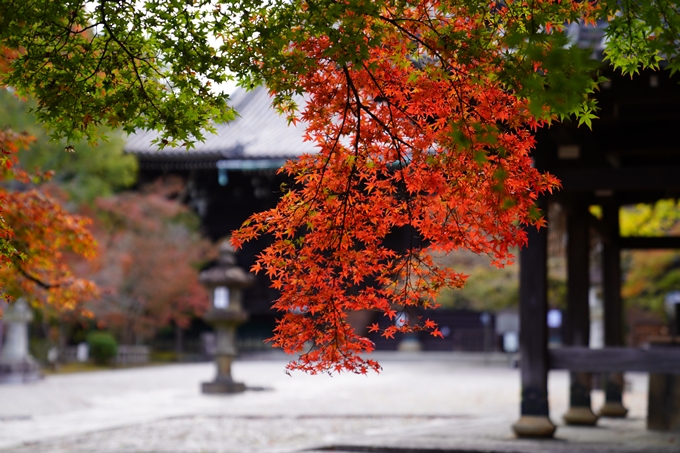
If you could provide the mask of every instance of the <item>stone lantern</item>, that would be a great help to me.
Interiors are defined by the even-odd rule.
[[[218,264],[200,273],[200,281],[210,292],[211,308],[203,318],[215,328],[216,336],[216,350],[215,359],[217,367],[217,375],[214,381],[202,383],[202,392],[210,394],[235,393],[244,391],[246,387],[243,383],[235,382],[231,375],[231,365],[237,353],[236,340],[236,328],[248,319],[248,315],[242,308],[242,290],[252,285],[255,277],[236,265],[236,258],[234,249],[228,240],[224,240],[220,246]]]
[[[24,298],[20,298],[4,310],[3,320],[7,327],[6,339],[0,355],[0,383],[19,383],[36,381],[42,377],[38,363],[30,356],[28,348],[28,324],[32,319],[32,314]]]

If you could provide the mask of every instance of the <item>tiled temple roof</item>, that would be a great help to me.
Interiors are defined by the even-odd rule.
[[[288,125],[287,119],[272,108],[271,99],[265,88],[259,87],[252,91],[237,89],[230,97],[230,104],[235,108],[239,115],[236,120],[217,126],[217,134],[207,134],[205,142],[197,142],[194,149],[188,150],[184,148],[167,148],[160,151],[151,142],[160,135],[155,131],[141,131],[130,135],[125,146],[126,152],[134,154],[142,161],[182,162],[188,165],[192,162],[199,163],[214,167],[216,161],[223,160],[237,161],[256,160],[274,160],[278,161],[299,156],[304,153],[316,153],[315,144],[303,140],[304,124]]]

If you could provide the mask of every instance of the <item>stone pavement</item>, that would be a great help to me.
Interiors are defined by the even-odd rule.
[[[33,384],[0,386],[0,452],[5,453],[248,453],[280,453],[306,451],[403,452],[561,452],[680,452],[680,434],[647,432],[645,426],[647,376],[643,374],[627,373],[630,389],[624,397],[631,416],[624,420],[601,420],[597,428],[562,427],[561,416],[567,408],[568,375],[564,372],[550,373],[551,418],[559,425],[555,441],[530,441],[514,439],[509,426],[518,418],[520,385],[518,371],[510,367],[508,357],[448,353],[382,354],[377,357],[385,369],[380,375],[309,376],[295,372],[291,378],[284,373],[285,360],[278,356],[268,356],[266,360],[246,359],[234,363],[233,376],[255,389],[240,395],[202,396],[199,382],[213,379],[213,364],[185,364],[52,376]],[[602,403],[602,392],[593,392],[595,407]]]

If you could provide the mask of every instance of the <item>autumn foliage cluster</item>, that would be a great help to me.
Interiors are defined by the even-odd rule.
[[[96,199],[91,205],[83,204],[74,214],[63,206],[68,203],[68,195],[55,184],[44,181],[45,175],[29,175],[16,166],[18,146],[29,146],[32,137],[7,131],[0,132],[0,144],[4,154],[4,181],[8,188],[2,190],[2,264],[0,268],[0,282],[7,299],[26,295],[32,303],[41,307],[46,316],[64,322],[89,324],[88,318],[94,318],[98,326],[115,332],[123,343],[132,344],[151,338],[159,328],[171,324],[186,327],[193,316],[199,315],[207,309],[208,297],[198,278],[198,266],[211,258],[213,250],[209,242],[201,238],[197,231],[197,220],[187,207],[173,199],[183,185],[174,180],[174,184],[155,183],[136,193],[130,192]]]
[[[36,300],[71,311],[87,299],[98,296],[97,286],[90,280],[76,277],[69,262],[73,253],[88,258],[93,257],[96,249],[94,239],[88,228],[90,222],[88,218],[70,213],[62,206],[58,200],[47,193],[31,186],[32,179],[43,179],[45,175],[29,175],[16,167],[16,154],[20,148],[28,145],[32,139],[28,136],[5,130],[0,132],[0,150],[3,154],[3,168],[2,181],[26,186],[25,190],[0,189],[0,198],[2,202],[2,248],[0,272],[0,286],[6,298],[29,294]]]
[[[266,233],[275,236],[275,242],[263,252],[253,270],[266,272],[282,295],[273,305],[284,313],[273,340],[274,345],[302,356],[290,366],[314,373],[346,370],[364,373],[380,366],[358,355],[373,350],[371,341],[356,334],[347,321],[347,313],[357,310],[379,310],[391,319],[411,307],[431,308],[441,288],[463,286],[466,276],[435,264],[432,254],[464,249],[491,256],[499,267],[513,259],[508,249],[525,244],[524,226],[545,224],[534,204],[539,195],[559,187],[557,179],[534,168],[530,154],[534,141],[532,132],[552,118],[541,111],[533,112],[529,101],[500,80],[509,48],[490,44],[496,38],[489,28],[512,26],[511,11],[498,3],[495,16],[461,7],[443,9],[438,1],[411,2],[406,9],[386,8],[375,18],[347,16],[361,41],[355,49],[338,49],[331,36],[309,34],[305,40],[291,45],[289,52],[315,63],[297,76],[306,100],[299,117],[307,124],[307,138],[318,144],[319,152],[288,163],[283,170],[295,180],[276,208],[252,216],[234,236],[236,246]],[[433,321],[421,318],[418,322],[386,327],[383,337],[424,328],[436,336],[442,335]],[[390,248],[385,241],[394,231],[406,231],[411,235],[404,249]],[[351,51],[367,53],[361,60],[352,59]],[[380,40],[372,40],[377,28]]]

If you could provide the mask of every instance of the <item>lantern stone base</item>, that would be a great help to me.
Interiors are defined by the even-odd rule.
[[[416,336],[407,336],[398,344],[397,349],[398,351],[407,352],[417,352],[422,350],[422,345]]]
[[[39,380],[43,377],[37,362],[30,357],[18,361],[4,362],[0,361],[0,383],[24,383],[33,382]]]
[[[202,383],[202,393],[207,394],[223,394],[240,393],[245,391],[246,387],[244,383],[235,382],[231,381],[215,381],[209,382]]]

